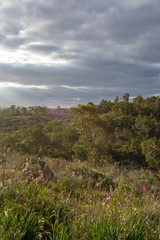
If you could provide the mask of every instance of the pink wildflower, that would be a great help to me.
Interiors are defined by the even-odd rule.
[[[110,196],[106,198],[106,204],[109,200],[110,202],[111,197],[112,196]]]
[[[146,190],[146,188],[145,184],[142,188],[142,189],[143,194]]]
[[[97,188],[98,184],[96,182],[95,185],[95,190]]]
[[[107,204],[108,201],[110,201],[111,196],[110,196],[105,199],[107,200],[100,205],[104,206],[106,204]]]

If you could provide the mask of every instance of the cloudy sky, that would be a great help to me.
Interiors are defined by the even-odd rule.
[[[117,96],[122,97],[127,91],[133,97],[140,94],[145,97],[160,94],[160,0],[44,0],[0,0],[0,107],[7,107],[13,104],[22,106],[41,105],[52,107],[59,105],[66,107],[89,102],[99,103],[103,99],[112,100]]]

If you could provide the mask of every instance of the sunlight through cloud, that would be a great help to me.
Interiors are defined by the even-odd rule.
[[[0,84],[0,88],[12,87],[19,88],[30,88],[45,89],[49,89],[49,86],[41,85],[26,85],[17,83],[7,82],[1,82]]]

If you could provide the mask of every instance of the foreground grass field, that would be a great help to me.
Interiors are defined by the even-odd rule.
[[[113,239],[137,239],[156,240],[160,239],[160,183],[158,178],[151,170],[145,169],[129,169],[121,168],[115,165],[106,164],[100,167],[94,168],[86,162],[70,162],[60,159],[45,159],[46,163],[53,171],[55,175],[54,179],[48,180],[39,169],[37,157],[31,156],[27,168],[25,164],[26,158],[16,154],[7,154],[1,154],[0,163],[0,239],[5,240],[32,240],[45,239],[43,240],[92,239],[106,240]]]

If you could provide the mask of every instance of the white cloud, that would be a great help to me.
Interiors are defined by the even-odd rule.
[[[35,88],[44,90],[42,89],[49,89],[49,86],[43,85],[29,85],[21,84],[14,82],[16,83],[10,82],[0,82],[0,88],[4,88],[3,89],[10,87],[19,88],[27,88],[28,89],[33,88],[34,89]]]

